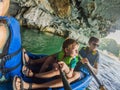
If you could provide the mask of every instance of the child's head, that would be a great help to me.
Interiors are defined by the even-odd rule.
[[[62,48],[66,55],[69,56],[74,57],[78,55],[79,44],[76,40],[72,39],[66,39],[63,43],[63,44]]]
[[[99,39],[95,37],[91,37],[88,42],[90,47],[90,49],[95,50],[97,46],[98,48],[99,45]]]

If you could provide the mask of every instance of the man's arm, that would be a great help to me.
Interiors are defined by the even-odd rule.
[[[97,74],[98,70],[98,63],[97,62],[93,65],[95,66],[91,66],[91,65],[88,60],[87,58],[83,58],[82,60],[81,58],[81,62],[84,64],[87,64],[94,73]]]
[[[99,73],[98,72],[98,63],[95,63],[94,66],[91,66],[89,62],[88,65],[90,68],[94,73],[95,74]]]

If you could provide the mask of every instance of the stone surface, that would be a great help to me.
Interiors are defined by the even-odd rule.
[[[114,32],[115,30],[120,28],[119,22],[120,22],[119,18],[120,18],[119,14],[120,14],[119,10],[120,8],[120,1],[118,0],[70,0],[72,1],[66,0],[62,0],[58,2],[58,0],[13,0],[10,2],[14,2],[11,6],[10,12],[12,12],[13,8],[12,9],[14,3],[17,8],[19,7],[18,13],[17,10],[14,14],[12,13],[10,14],[15,15],[16,13],[16,18],[20,21],[21,25],[27,26],[32,28],[36,28],[40,30],[41,31],[45,31],[49,32],[48,30],[50,30],[51,33],[54,33],[62,36],[65,35],[65,36],[68,35],[68,37],[79,38],[77,37],[88,38],[91,36],[101,37],[105,37],[109,32]],[[55,29],[48,29],[46,30],[46,27],[53,28]],[[85,40],[80,40],[81,42]],[[63,34],[63,33],[67,33],[68,34]]]

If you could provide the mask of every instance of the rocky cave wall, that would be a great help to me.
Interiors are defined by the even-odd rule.
[[[30,28],[35,28],[39,30],[44,32],[48,32],[52,33],[65,37],[71,37],[77,39],[82,43],[86,43],[86,41],[90,36],[103,37],[108,36],[106,35],[110,32],[115,32],[115,30],[120,28],[119,25],[120,19],[119,21],[120,15],[120,11],[119,13],[120,7],[120,0],[11,0],[10,8],[9,10],[9,14],[17,18],[22,26],[26,26]]]

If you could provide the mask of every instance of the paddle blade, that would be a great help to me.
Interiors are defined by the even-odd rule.
[[[104,85],[101,85],[99,88],[99,90],[107,90]]]

